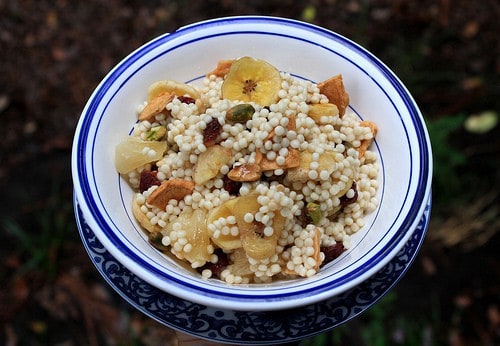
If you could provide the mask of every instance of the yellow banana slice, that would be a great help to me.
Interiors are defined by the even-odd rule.
[[[280,71],[266,61],[249,57],[243,57],[234,61],[231,65],[222,86],[222,94],[223,98],[233,100],[238,100],[246,102],[253,102],[263,106],[268,106],[274,103],[278,100],[278,94],[281,88],[281,80]]]

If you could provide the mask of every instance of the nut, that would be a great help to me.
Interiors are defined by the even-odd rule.
[[[152,127],[151,129],[146,132],[146,140],[153,141],[160,141],[164,139],[167,132],[167,130],[165,126],[160,125],[158,126]]]
[[[234,106],[227,111],[226,114],[226,119],[232,122],[241,123],[245,123],[249,120],[253,118],[252,117],[255,112],[255,110],[253,106],[249,104],[239,104],[235,106]]]

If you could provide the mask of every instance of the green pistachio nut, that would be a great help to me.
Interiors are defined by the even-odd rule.
[[[229,109],[226,113],[226,118],[228,121],[240,123],[245,123],[249,120],[253,118],[252,117],[255,112],[255,110],[253,106],[249,104],[239,104]]]
[[[167,132],[167,130],[165,126],[163,126],[159,125],[159,126],[152,127],[151,129],[146,132],[146,140],[153,141],[158,141],[162,140],[165,136]]]

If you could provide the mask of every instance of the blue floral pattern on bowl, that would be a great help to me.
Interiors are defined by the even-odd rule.
[[[175,296],[168,294],[149,284],[132,273],[114,258],[104,247],[87,224],[75,198],[75,213],[81,237],[90,258],[102,276],[114,290],[131,305],[146,315],[171,328],[201,338],[236,344],[259,345],[296,341],[334,328],[357,316],[375,303],[396,284],[410,266],[416,256],[425,236],[428,227],[431,202],[428,201],[425,211],[416,229],[407,243],[389,263],[373,276],[359,285],[339,295],[318,303],[284,311],[262,311],[256,312],[225,310],[206,306],[184,300]]]

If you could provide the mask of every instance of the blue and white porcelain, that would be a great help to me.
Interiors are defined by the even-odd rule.
[[[389,264],[414,235],[423,216],[430,196],[432,160],[429,138],[422,115],[409,92],[393,72],[378,59],[359,45],[340,35],[320,27],[298,21],[272,17],[246,16],[209,20],[184,27],[173,33],[163,35],[147,43],[122,60],[100,83],[88,101],[79,120],[73,145],[72,168],[75,193],[82,217],[106,252],[138,279],[181,301],[221,309],[245,311],[267,311],[309,306],[350,292]],[[352,237],[352,247],[312,277],[263,285],[228,285],[216,280],[204,280],[196,274],[182,268],[153,248],[133,217],[131,210],[132,190],[114,169],[114,152],[116,145],[131,129],[136,120],[136,107],[146,99],[147,86],[160,79],[171,79],[183,82],[200,83],[207,71],[211,71],[220,59],[231,59],[245,55],[266,60],[279,69],[316,82],[341,73],[351,101],[348,111],[355,112],[361,119],[375,121],[379,130],[374,146],[381,165],[379,178],[378,209],[366,217],[366,226]]]
[[[230,344],[255,345],[266,345],[300,340],[332,329],[357,316],[375,303],[399,281],[413,262],[424,239],[428,226],[431,206],[429,201],[417,227],[408,241],[393,259],[374,275],[357,286],[329,299],[316,303],[284,311],[261,311],[253,312],[219,309],[191,302],[166,293],[142,280],[127,269],[106,250],[86,222],[76,200],[75,201],[75,213],[83,243],[92,261],[102,276],[118,294],[135,308],[166,326],[196,337]]]

